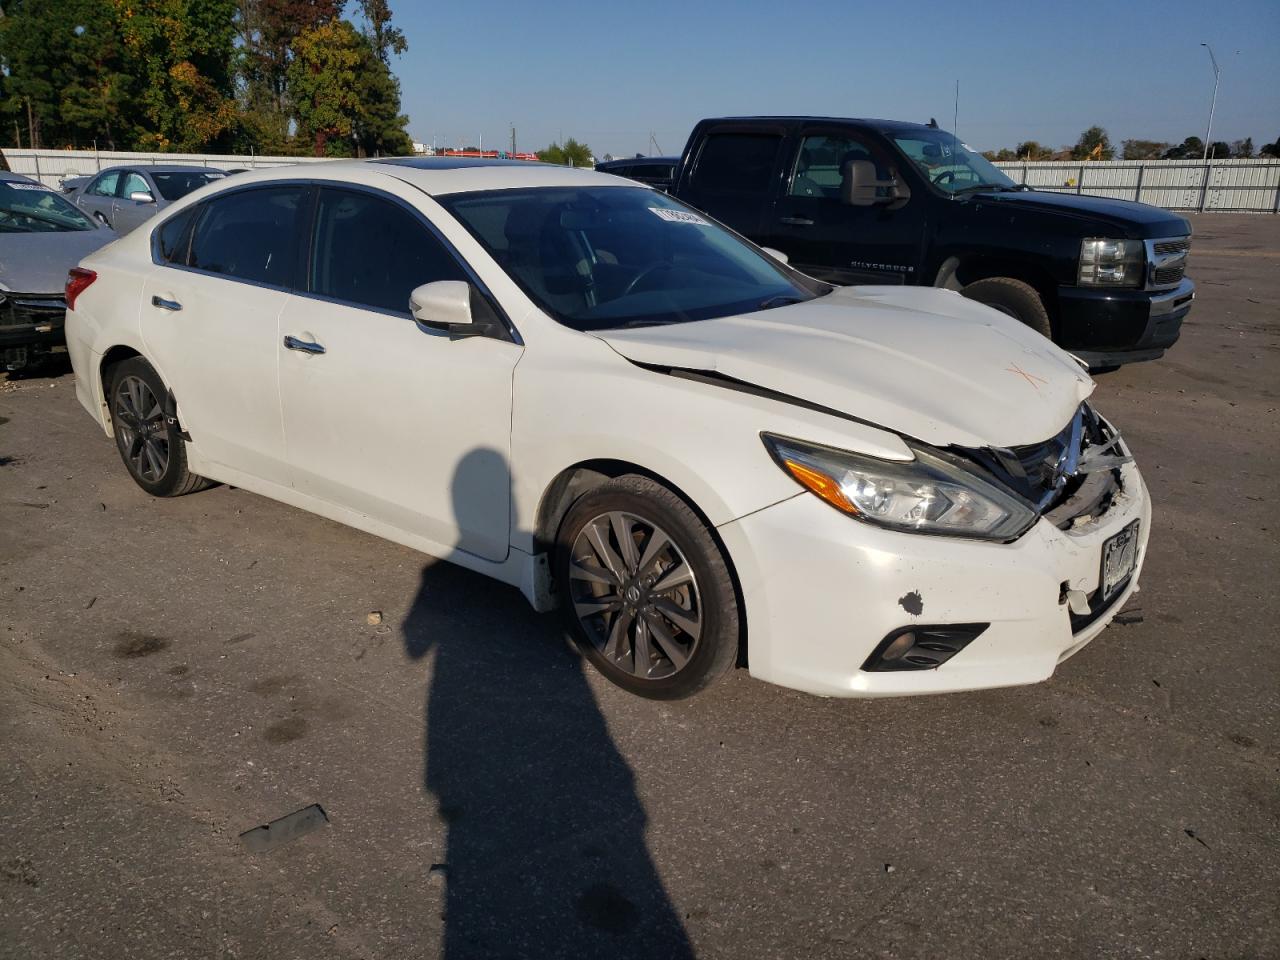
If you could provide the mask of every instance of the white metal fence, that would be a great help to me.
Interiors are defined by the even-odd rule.
[[[285,156],[225,155],[77,150],[41,150],[6,148],[3,152],[12,172],[30,176],[51,187],[57,187],[64,178],[95,173],[102,168],[119,165],[179,164],[216,167],[224,170],[247,168],[263,168],[297,163],[316,162],[323,158]]]
[[[1280,159],[1193,161],[1081,161],[1002,162],[996,165],[1016,181],[1041,190],[1135,200],[1171,209],[1280,213]],[[178,163],[229,169],[267,167],[318,160],[308,157],[40,150],[5,148],[4,154],[12,171],[36,178],[54,188],[66,177],[93,173],[104,167],[122,164]]]
[[[995,164],[1014,180],[1040,190],[1135,200],[1175,210],[1199,210],[1280,213],[1280,159],[1255,159],[1249,160],[1190,161],[1183,160],[1153,161],[1083,161],[1002,162]]]

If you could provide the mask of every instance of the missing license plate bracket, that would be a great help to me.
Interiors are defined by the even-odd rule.
[[[253,828],[240,834],[239,838],[250,852],[256,853],[268,852],[301,836],[327,824],[330,820],[320,804],[313,804],[270,822]]]

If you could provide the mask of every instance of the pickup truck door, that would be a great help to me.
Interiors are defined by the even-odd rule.
[[[846,205],[841,198],[842,169],[848,160],[872,160],[884,179],[895,166],[884,148],[848,129],[807,129],[794,143],[798,144],[786,175],[781,196],[774,204],[759,242],[787,253],[792,265],[806,274],[837,284],[915,284],[925,238],[925,197],[915,197],[892,210],[887,204],[864,207]]]
[[[776,129],[757,127],[739,128],[729,125],[712,127],[696,146],[691,169],[682,180],[677,194],[679,199],[703,211],[748,238],[758,242],[779,176],[778,161],[781,157],[786,131],[782,126]]]

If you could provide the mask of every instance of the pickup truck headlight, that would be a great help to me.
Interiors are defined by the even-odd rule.
[[[1082,240],[1078,268],[1078,281],[1079,285],[1131,287],[1141,286],[1145,261],[1143,241],[1139,240],[1120,240],[1091,238]]]
[[[1017,538],[1033,524],[1038,516],[1028,504],[972,472],[926,450],[913,446],[913,461],[888,461],[766,433],[761,438],[778,465],[802,486],[841,512],[863,521],[903,531],[1005,541]]]

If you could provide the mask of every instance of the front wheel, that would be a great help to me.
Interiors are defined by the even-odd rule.
[[[965,297],[982,303],[1013,317],[1047,338],[1052,339],[1050,319],[1041,297],[1035,288],[1021,280],[1005,277],[993,277],[976,281],[963,288],[962,293]]]
[[[569,630],[580,651],[607,679],[629,691],[652,699],[676,699],[691,696],[725,674],[736,660],[740,630],[736,592],[723,553],[703,522],[680,498],[658,483],[640,476],[625,476],[606,483],[580,498],[570,509],[560,527],[556,551],[556,577]]]
[[[133,357],[115,366],[112,372],[109,396],[113,430],[120,455],[130,475],[141,488],[154,496],[169,497],[185,495],[209,485],[207,480],[188,471],[185,447],[177,423],[164,413],[166,388],[155,369],[142,357]]]

